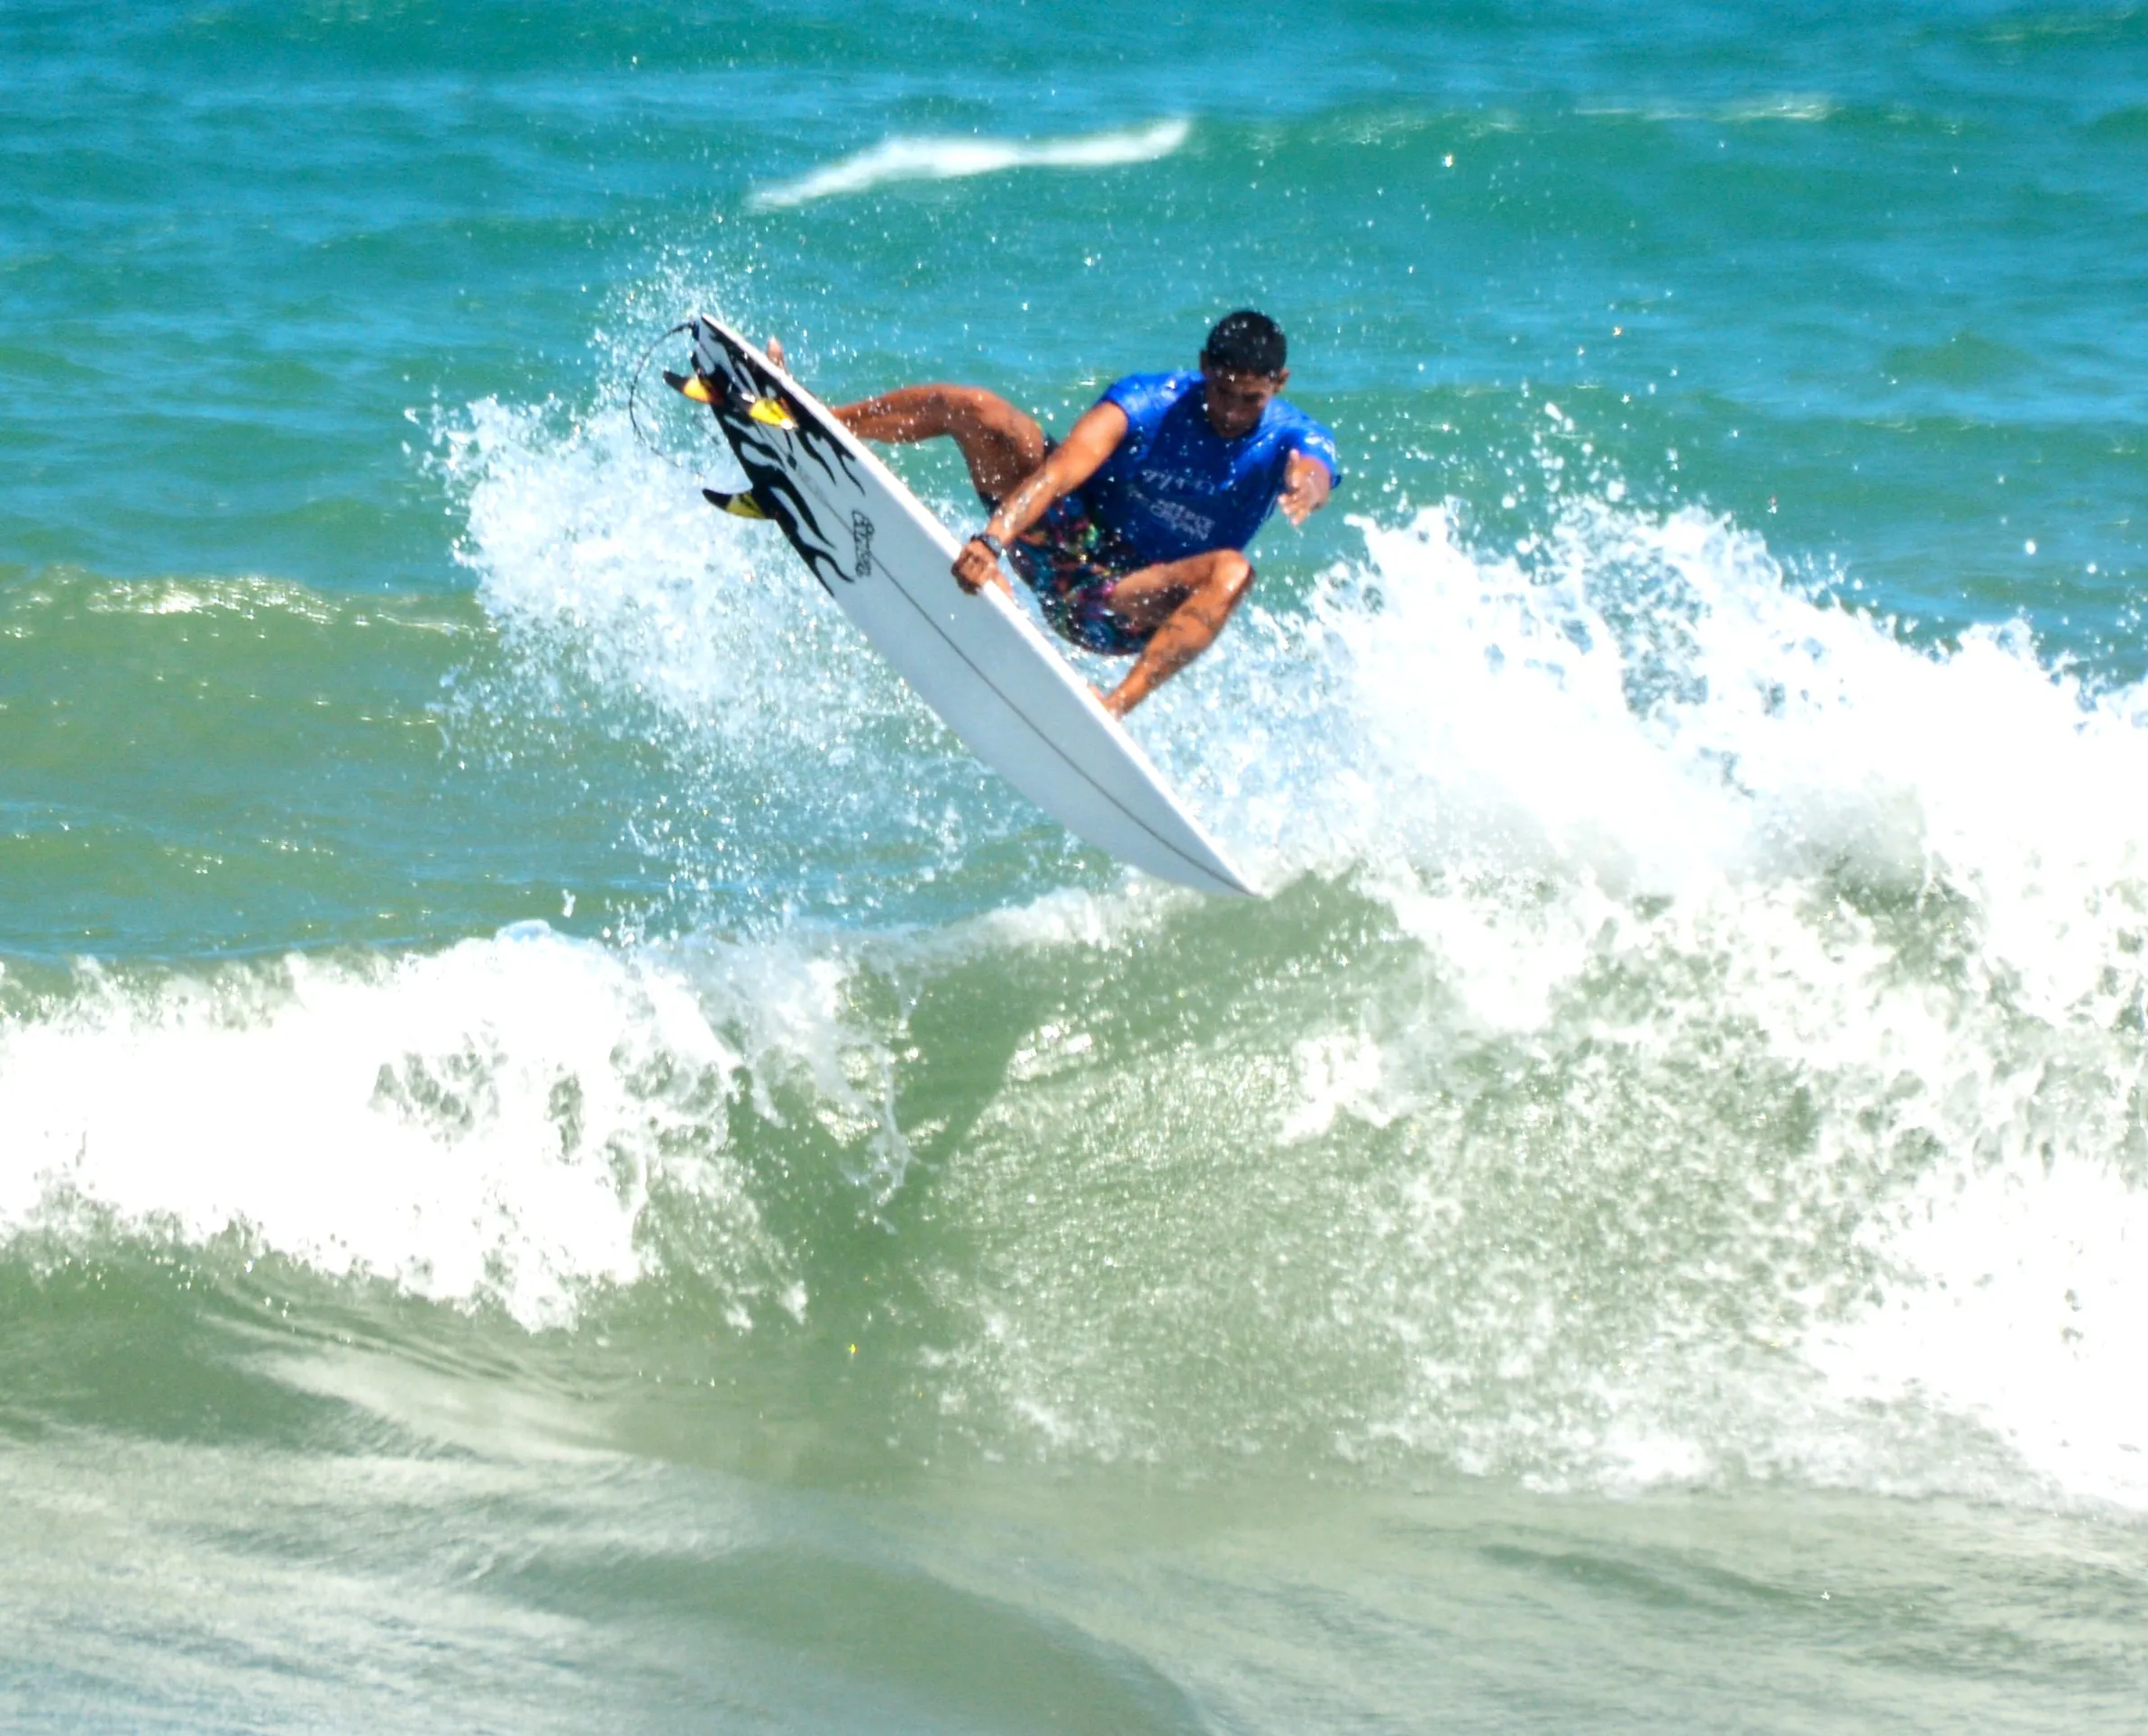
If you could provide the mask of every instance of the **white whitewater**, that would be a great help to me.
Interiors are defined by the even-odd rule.
[[[1176,152],[1191,134],[1190,122],[1170,118],[1144,127],[1066,137],[1028,140],[933,136],[895,137],[797,178],[754,192],[751,203],[757,209],[785,208],[898,182],[950,180],[1028,168],[1070,169],[1111,168],[1155,161]]]

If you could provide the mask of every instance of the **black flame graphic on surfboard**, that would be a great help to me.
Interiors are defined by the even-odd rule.
[[[853,459],[815,418],[786,396],[763,359],[704,319],[691,321],[696,371],[711,386],[710,404],[717,423],[749,478],[753,500],[785,535],[824,588],[833,594],[833,580],[850,584],[871,575],[871,523],[853,513],[838,523],[796,483],[808,464],[817,468],[838,492],[860,488],[863,480]]]

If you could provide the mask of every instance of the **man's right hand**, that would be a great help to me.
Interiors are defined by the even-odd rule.
[[[1130,426],[1123,408],[1106,401],[1094,405],[1079,418],[1065,441],[1049,453],[1042,464],[996,504],[987,526],[1003,542],[1011,542],[1041,521],[1055,501],[1084,485],[1111,458]],[[1015,594],[999,563],[988,546],[974,537],[961,548],[951,571],[963,590],[973,594],[988,583],[996,584],[1011,600]]]
[[[988,584],[996,584],[1011,596],[1011,589],[997,559],[983,541],[974,537],[963,544],[952,567],[953,576],[965,591],[974,594]]]

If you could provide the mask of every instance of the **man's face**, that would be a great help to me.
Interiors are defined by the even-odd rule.
[[[1282,390],[1289,376],[1287,368],[1272,376],[1218,368],[1204,359],[1200,367],[1206,386],[1206,413],[1213,432],[1227,441],[1247,434],[1258,425],[1270,402]]]

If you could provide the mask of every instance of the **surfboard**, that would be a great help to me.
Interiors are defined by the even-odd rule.
[[[1212,893],[1251,895],[1252,889],[1193,817],[1148,758],[1030,619],[995,586],[967,594],[951,575],[958,541],[885,465],[789,375],[723,323],[700,314],[689,320],[696,375],[668,378],[708,406],[751,484],[742,495],[705,491],[716,505],[774,521],[809,570],[885,659],[976,757],[1078,838],[1151,875]]]

